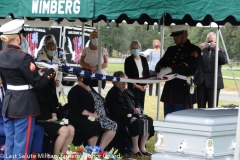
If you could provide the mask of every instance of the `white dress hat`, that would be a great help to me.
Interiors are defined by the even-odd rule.
[[[4,24],[0,27],[0,32],[1,32],[5,35],[18,34],[21,30],[21,34],[23,30],[24,32],[23,28],[24,20],[22,19],[15,19],[13,20],[8,22]]]
[[[171,31],[172,32],[170,36],[177,36],[181,34],[182,33],[187,30],[188,26],[189,25],[172,25],[171,27],[170,25]]]

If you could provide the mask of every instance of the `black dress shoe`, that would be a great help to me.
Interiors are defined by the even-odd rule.
[[[147,151],[145,152],[140,152],[145,156],[151,156],[153,154]]]
[[[136,156],[143,156],[143,154],[139,151],[136,153],[135,154],[132,150],[132,154]]]

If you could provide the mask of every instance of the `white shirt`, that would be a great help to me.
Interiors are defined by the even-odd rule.
[[[143,68],[141,59],[138,60],[134,59],[138,69],[139,77],[139,78],[143,77],[143,73],[142,75],[143,71]]]
[[[91,49],[87,47],[85,48],[84,49],[82,53],[82,56],[85,56],[84,61],[86,63],[90,65],[90,66],[94,66],[98,65],[98,50],[91,50]],[[104,62],[104,57],[105,55],[108,56],[107,50],[106,49],[101,47],[102,54],[101,59],[101,64],[105,63]],[[106,74],[106,70],[105,69],[101,69],[101,73],[98,74]]]
[[[2,93],[1,88],[0,87],[0,98],[1,101],[0,102],[4,101],[2,99]],[[1,85],[0,86],[1,87],[2,87],[4,93],[3,94],[5,95],[4,87]]]

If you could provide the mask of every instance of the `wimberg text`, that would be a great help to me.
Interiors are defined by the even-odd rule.
[[[36,158],[35,155],[24,155],[20,153],[18,154],[14,154],[10,155],[6,154],[0,154],[0,158],[4,158],[8,159],[6,158],[12,158],[10,159],[15,158]],[[39,153],[37,158],[59,158],[59,155],[50,155],[46,153],[41,153],[40,155]],[[100,158],[100,155],[86,155],[89,157],[96,157]],[[75,158],[79,158],[77,157],[81,158],[80,156],[82,155],[75,155]],[[116,157],[121,157],[120,154],[118,155],[113,155]],[[71,157],[71,155],[67,155],[64,157]]]

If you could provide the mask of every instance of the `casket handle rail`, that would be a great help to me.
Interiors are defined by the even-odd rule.
[[[188,148],[187,147],[187,141],[183,140],[180,142],[178,149],[177,147],[177,152],[180,153],[185,154],[185,152]]]
[[[155,146],[155,151],[158,152],[164,152],[165,151],[164,148],[165,146],[164,141],[164,137],[162,133],[158,133],[157,136],[157,141],[154,146]]]
[[[232,142],[230,149],[231,150],[235,150],[236,142],[235,140],[233,141]]]
[[[203,151],[205,154],[205,158],[210,159],[214,158],[214,146],[213,148],[214,144],[213,146],[213,140],[211,139],[207,139],[205,142],[205,146]]]

